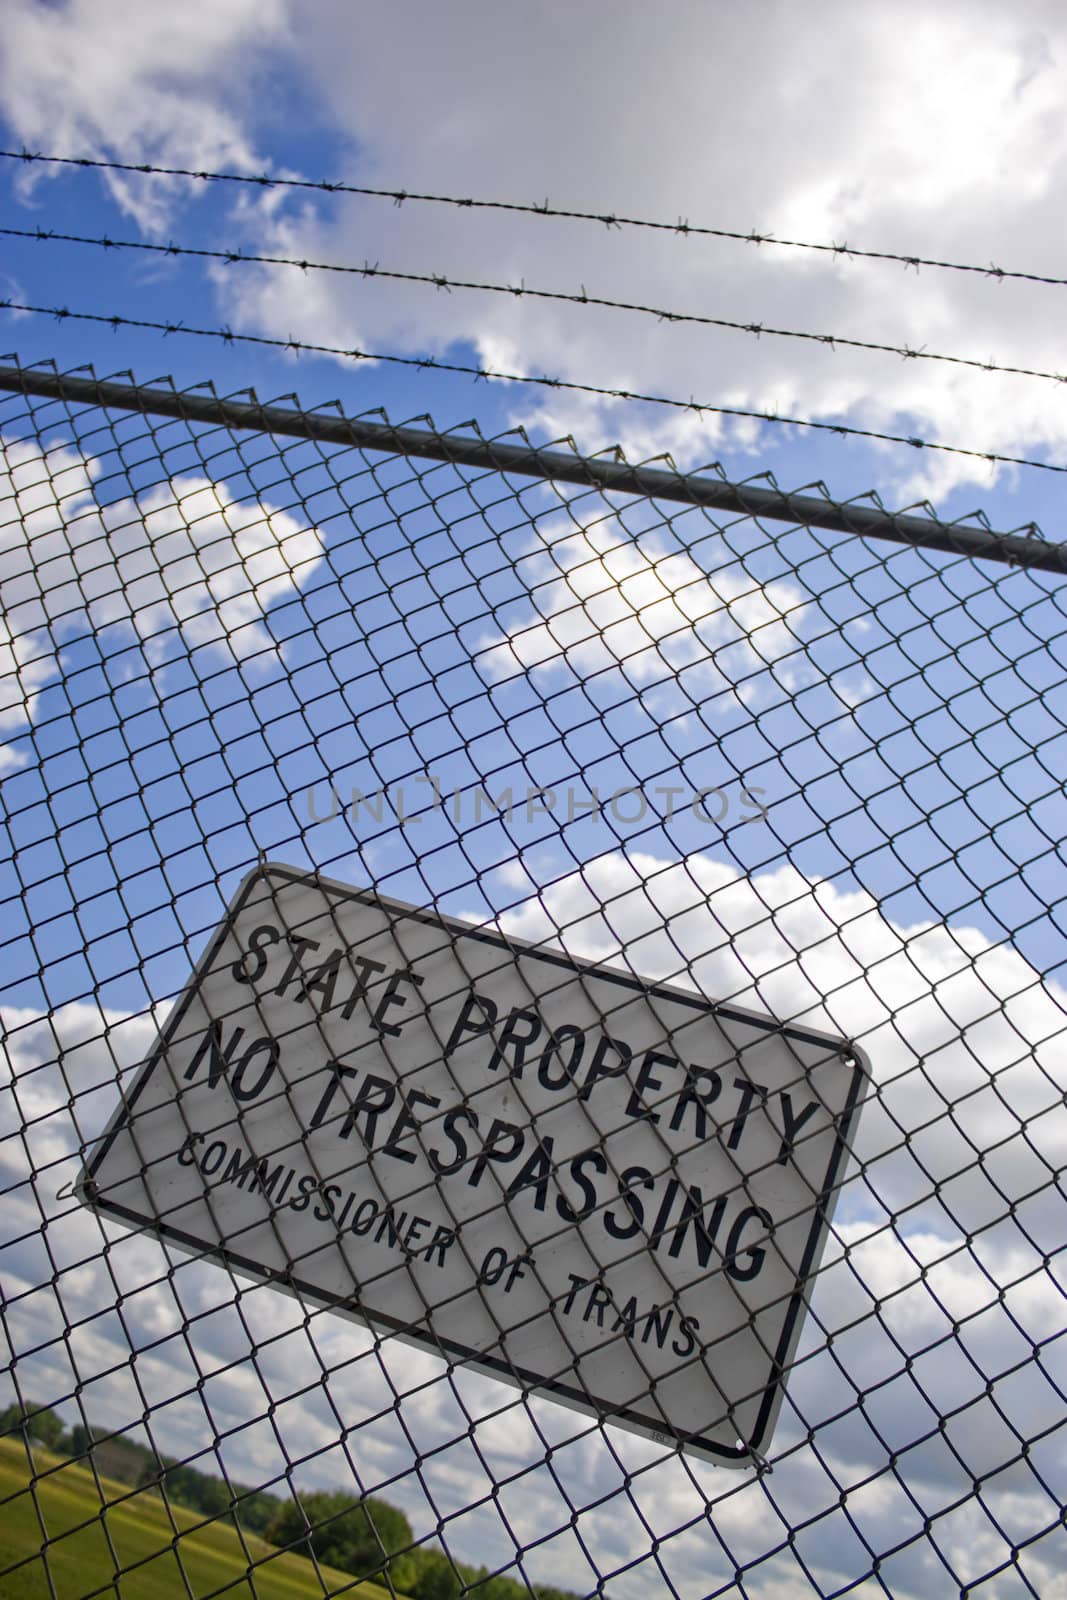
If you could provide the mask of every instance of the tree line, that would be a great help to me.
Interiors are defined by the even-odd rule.
[[[258,1535],[273,1545],[362,1579],[389,1582],[398,1593],[420,1600],[528,1600],[580,1600],[570,1592],[524,1582],[452,1559],[441,1547],[414,1544],[411,1526],[404,1512],[379,1497],[355,1498],[340,1491],[295,1491],[285,1497],[227,1481],[120,1436],[79,1423],[68,1429],[52,1409],[29,1402],[0,1409],[0,1436],[20,1435],[58,1454],[92,1462],[100,1474],[139,1489],[162,1489],[168,1500],[213,1519],[230,1520],[238,1530]]]

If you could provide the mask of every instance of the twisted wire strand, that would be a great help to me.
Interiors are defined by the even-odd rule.
[[[177,177],[207,183],[223,183],[387,199],[399,206],[407,202],[445,205],[460,209],[495,211],[520,215],[597,223],[609,229],[633,229],[668,233],[683,237],[709,237],[760,246],[766,244],[851,259],[896,263],[915,270],[926,267],[987,278],[997,282],[1014,281],[1067,287],[1067,277],[1002,267],[993,262],[986,266],[902,251],[883,251],[852,246],[845,242],[821,242],[776,237],[772,231],[755,229],[745,231],[693,223],[680,216],[676,222],[638,218],[611,211],[555,207],[548,202],[534,203],[457,196],[399,188],[381,188],[338,180],[297,178],[127,162],[84,156],[61,156],[24,149],[0,151],[0,159],[163,177]]]
[[[695,325],[823,345],[832,350],[845,348],[1002,374],[1025,377],[1062,384],[1067,383],[1067,373],[1003,363],[831,333],[819,333],[666,308],[588,293],[583,285],[580,293],[510,284],[482,280],[456,278],[437,272],[404,271],[366,262],[362,265],[321,261],[253,251],[191,246],[170,241],[166,245],[147,241],[77,234],[42,228],[24,229],[0,226],[0,236],[25,239],[43,243],[68,243],[110,250],[139,251],[171,257],[221,261],[228,265],[259,264],[313,271],[426,285],[450,292],[455,289],[613,310],[652,317],[661,322]]]
[[[1061,474],[1067,473],[1067,465],[1006,453],[962,446],[908,435],[748,408],[736,407],[603,386],[545,375],[523,374],[425,356],[405,356],[395,353],[342,347],[309,340],[236,332],[228,327],[199,327],[180,321],[129,317],[119,313],[94,313],[63,306],[47,307],[6,297],[0,299],[0,310],[51,317],[60,322],[70,321],[104,325],[114,329],[135,328],[163,334],[218,339],[227,344],[243,344],[378,363],[464,375],[477,380],[495,380],[620,401],[637,402],[682,411],[739,418],[888,443],[984,461],[993,466],[1012,465]]]

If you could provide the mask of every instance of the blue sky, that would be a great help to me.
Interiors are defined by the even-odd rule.
[[[936,1385],[950,1386],[952,1294],[981,1307],[967,1236],[984,1228],[994,1282],[1020,1284],[1034,1339],[1056,1339],[1061,1295],[1043,1260],[1063,1235],[1046,1172],[1063,1164],[1055,1056],[1066,971],[1064,589],[1054,578],[777,525],[723,519],[404,460],[242,438],[122,417],[113,428],[42,405],[38,432],[65,498],[27,511],[32,562],[14,539],[0,553],[19,704],[0,712],[8,851],[1,865],[10,1052],[50,1128],[63,1119],[62,1051],[95,1082],[145,1048],[148,1012],[177,993],[225,901],[258,853],[547,939],[772,1010],[862,1038],[887,1093],[866,1123],[868,1174],[843,1197],[838,1240],[865,1260],[868,1286],[896,1289]],[[14,0],[0,61],[6,148],[432,190],[689,221],[1056,274],[1063,209],[1065,36],[1053,6],[875,4],[817,27],[786,5],[727,19],[693,3],[656,33],[636,6],[522,17],[475,5],[404,13],[321,2],[313,20],[284,0],[151,14],[122,0],[47,6]],[[1067,420],[1060,385],[580,308],[329,275],[4,239],[0,293],[23,303],[365,348],[803,416],[1067,464]],[[4,224],[544,285],[1058,371],[1063,287],[413,203],[135,180],[0,161]],[[503,432],[651,455],[850,496],[874,490],[894,509],[931,496],[940,514],[1062,535],[1062,476],[792,430],[417,370],[0,310],[0,343],[22,359],[259,395]],[[791,1456],[776,1482],[807,1463],[821,1571],[850,1573],[828,1519],[837,1493],[805,1452],[803,1412],[782,1422]],[[884,1464],[884,1441],[840,1415],[822,1435],[842,1479],[858,1484]],[[235,1420],[229,1460],[249,1479],[259,1410],[236,1357],[221,1409]],[[408,809],[429,805],[431,775],[451,802],[402,827],[391,809],[330,817],[331,799],[402,785]],[[187,566],[227,544],[256,543],[254,582],[235,579],[225,602]],[[712,1489],[673,1465],[647,1478],[661,1529]],[[999,1376],[1011,1366],[1011,1316],[996,1296],[969,1346]],[[812,1360],[796,1380],[795,1403],[830,1419],[843,1382],[830,1360]],[[884,1325],[869,1307],[837,1343],[871,1384]],[[1000,1471],[988,1399],[959,1430],[972,1471]],[[27,1225],[7,1249],[32,1328],[42,1268]],[[30,478],[36,446],[22,400],[0,398],[0,431]],[[185,586],[169,611],[141,533],[142,512],[181,572]],[[827,1268],[824,1327],[862,1298],[841,1254]],[[986,1177],[955,1165],[957,1120],[1001,1152]],[[914,1453],[911,1489],[939,1505],[958,1467]],[[562,812],[593,789],[638,791],[646,812]],[[910,1513],[888,1494],[870,1523],[878,1547],[911,1536]],[[606,1486],[618,1466],[583,1433],[574,1479]],[[629,1561],[643,1539],[619,1497],[604,1548]],[[997,1537],[976,1519],[952,1536],[960,1562],[985,1560]],[[197,500],[195,551],[175,520],[175,499],[222,489],[227,514]],[[696,1596],[708,1550],[676,1539],[678,1587]],[[757,1560],[766,1501],[743,1495],[738,1537]],[[1028,1534],[1040,1521],[1033,1482],[1002,1484]],[[56,1395],[71,1391],[62,1353],[41,1348],[35,1369]],[[404,1455],[382,1425],[371,1437],[383,1475],[402,1472]],[[900,1376],[886,1409],[914,1429],[918,1391]],[[475,813],[475,789],[517,797],[512,818]],[[930,1592],[929,1550],[900,1576],[900,1594]],[[71,1150],[59,1137],[46,1150],[51,1195],[68,1172]],[[448,1431],[429,1394],[411,1402],[429,1439]],[[196,1408],[175,1408],[174,1445],[201,1437]],[[120,1374],[94,1403],[118,1416],[132,1400]],[[329,1437],[330,1418],[293,1419],[291,1440]],[[690,794],[719,789],[720,822],[693,813]],[[80,1286],[87,1317],[105,1317],[108,1287]],[[528,789],[554,788],[556,812],[526,814]],[[1012,1417],[1048,1403],[1033,1371]],[[188,1280],[210,1307],[214,1269],[193,1267]],[[899,1207],[907,1246],[872,1227]],[[329,1366],[340,1347],[322,1315],[314,1325]],[[999,1096],[981,1093],[975,1062],[998,1074]],[[145,1239],[128,1251],[156,1284]],[[767,1581],[803,1582],[768,1559]],[[481,1379],[486,1415],[506,1402]],[[166,1322],[161,1289],[144,1327]],[[455,1466],[461,1500],[477,1468]]]

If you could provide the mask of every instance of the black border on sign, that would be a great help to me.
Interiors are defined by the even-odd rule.
[[[527,940],[513,938],[280,863],[262,862],[245,876],[162,1029],[153,1050],[86,1161],[73,1191],[89,1208],[163,1238],[207,1260],[233,1268],[263,1284],[302,1296],[372,1327],[380,1326],[439,1356],[453,1353],[465,1363],[520,1388],[527,1387],[601,1420],[627,1425],[644,1435],[692,1449],[714,1461],[744,1466],[758,1458],[803,1326],[806,1284],[816,1271],[827,1238],[834,1195],[848,1151],[848,1136],[871,1077],[866,1055],[852,1042],[817,1031],[778,1023],[773,1017],[718,1003],[672,985],[645,983],[631,974],[534,946]],[[302,1281],[290,1271],[275,1273],[229,1249],[207,1243],[155,1217],[147,1217],[100,1195],[94,1178],[115,1139],[132,1118],[134,1108],[199,987],[257,882],[274,878],[361,903],[512,952],[651,996],[660,996],[710,1015],[737,1021],[805,1043],[825,1046],[853,1062],[853,1077],[823,1185],[813,1210],[812,1222],[795,1289],[790,1300],[751,1439],[734,1448],[671,1428],[664,1419],[599,1404],[590,1394],[467,1347],[456,1340],[429,1336],[408,1324]]]

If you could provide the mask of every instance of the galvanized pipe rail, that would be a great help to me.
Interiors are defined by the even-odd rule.
[[[0,390],[232,428],[264,432],[554,481],[828,530],[1062,575],[1067,573],[1067,545],[1017,533],[999,533],[974,523],[954,524],[854,503],[843,503],[715,478],[459,434],[442,435],[414,428],[246,402],[188,391],[152,388],[22,366],[0,366]]]

